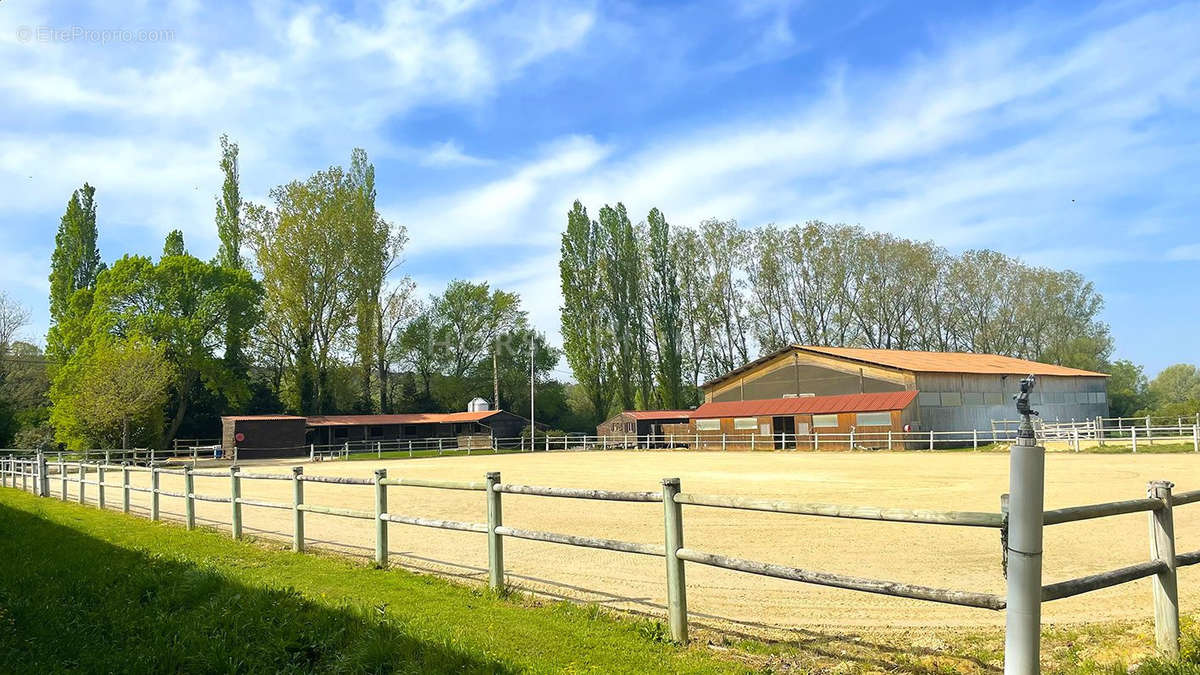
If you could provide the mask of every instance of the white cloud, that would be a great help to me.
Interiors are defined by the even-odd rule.
[[[461,145],[453,140],[448,140],[433,146],[421,159],[421,164],[432,167],[481,166],[491,164],[490,160],[465,153]]]
[[[1166,256],[1168,260],[1181,261],[1200,261],[1200,243],[1176,246],[1168,250]]]

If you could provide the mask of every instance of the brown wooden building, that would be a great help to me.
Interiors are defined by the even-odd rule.
[[[642,410],[638,411],[625,411],[617,414],[597,426],[597,436],[615,437],[656,435],[662,433],[662,425],[686,423],[690,419],[691,410]]]
[[[851,432],[857,435],[852,447],[887,447],[887,431],[901,432],[915,420],[917,391],[905,391],[825,396],[812,396],[706,403],[690,413],[689,423],[664,425],[663,430],[672,442],[685,443],[706,448],[721,447],[727,449],[769,449],[812,448],[834,450],[851,448]]]
[[[242,415],[242,416],[222,416],[222,449],[226,457],[232,458],[236,446],[239,459],[295,456],[300,453],[297,449],[305,444],[306,426],[306,418],[301,416],[283,415]]]

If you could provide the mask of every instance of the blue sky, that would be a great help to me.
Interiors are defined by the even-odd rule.
[[[348,159],[351,147],[365,147],[376,164],[380,208],[389,219],[407,225],[411,239],[404,271],[431,293],[452,278],[484,279],[520,293],[538,328],[558,336],[557,243],[571,201],[624,202],[635,215],[659,206],[674,225],[694,225],[705,217],[734,218],[746,226],[823,219],[935,241],[951,249],[993,247],[1036,263],[1079,270],[1104,293],[1118,357],[1143,362],[1151,373],[1171,363],[1198,359],[1200,256],[1200,6],[1194,3],[1022,4],[939,2],[792,3],[761,0],[709,4],[545,1],[297,4],[179,1],[68,3],[2,0],[0,15],[0,288],[33,309],[29,338],[45,332],[48,260],[57,223],[72,189],[87,180],[97,187],[102,255],[108,260],[127,252],[157,254],[166,231],[181,227],[192,253],[207,257],[216,250],[212,203],[220,185],[217,137],[224,131],[240,144],[243,195],[263,202],[271,187]]]

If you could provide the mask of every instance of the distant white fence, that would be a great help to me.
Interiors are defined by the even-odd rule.
[[[801,502],[731,495],[686,493],[678,478],[664,478],[658,491],[622,491],[541,486],[502,482],[500,472],[488,472],[482,481],[445,481],[389,476],[386,469],[375,470],[372,478],[308,475],[300,465],[278,474],[243,471],[235,465],[223,470],[199,470],[186,465],[146,467],[48,460],[43,452],[31,457],[0,457],[0,484],[50,497],[56,487],[59,499],[68,500],[68,483],[76,484],[79,504],[88,503],[87,495],[94,486],[97,506],[109,509],[106,490],[119,490],[122,511],[129,514],[131,491],[150,494],[150,519],[159,521],[161,497],[183,500],[187,529],[196,527],[195,501],[229,503],[229,528],[234,539],[241,539],[243,507],[285,510],[292,512],[292,548],[298,552],[306,549],[305,516],[306,512],[374,522],[375,563],[387,567],[389,524],[479,533],[487,538],[489,585],[496,590],[505,587],[504,542],[513,538],[662,558],[666,562],[667,615],[672,640],[688,642],[686,563],[849,590],[990,610],[1032,606],[1039,611],[1010,613],[1007,634],[1032,636],[1034,647],[1006,647],[1006,666],[1017,664],[1008,672],[1037,672],[1037,636],[1040,631],[1040,604],[1152,576],[1157,647],[1171,656],[1179,653],[1178,568],[1200,563],[1200,550],[1177,554],[1172,509],[1200,502],[1200,490],[1174,493],[1170,481],[1149,482],[1145,498],[1045,510],[1037,523],[1037,510],[1041,510],[1041,474],[1035,488],[1021,479],[1014,486],[1037,490],[1033,523],[1026,522],[1027,493],[1014,502],[1013,542],[1034,538],[1039,559],[1033,568],[1022,562],[1022,577],[1007,577],[1007,596],[968,590],[947,589],[812,570],[716,554],[685,546],[683,508],[714,508],[807,516],[997,529],[1005,554],[1030,555],[1011,542],[1007,495],[1002,495],[1000,512],[914,510]],[[1151,557],[1148,561],[1092,575],[1046,584],[1042,582],[1040,561],[1042,530],[1047,526],[1138,512],[1149,513]],[[502,497],[507,494],[555,498],[663,504],[663,545],[527,529],[503,523]],[[430,518],[422,515],[398,513],[389,508],[389,488],[416,488],[483,492],[486,505],[487,523]],[[375,490],[373,511],[312,503],[305,497],[304,484],[312,482]],[[259,500],[243,493],[243,481],[290,481],[293,498],[290,503]],[[228,478],[228,494],[197,494],[194,487],[194,477]],[[161,475],[183,476],[183,492],[160,489]],[[150,487],[131,486],[131,472],[149,472]],[[107,479],[117,471],[122,475],[119,484]]]

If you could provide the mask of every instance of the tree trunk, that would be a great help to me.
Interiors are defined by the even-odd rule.
[[[128,431],[129,419],[127,415],[122,418],[122,449],[127,450],[129,446],[129,429]]]

